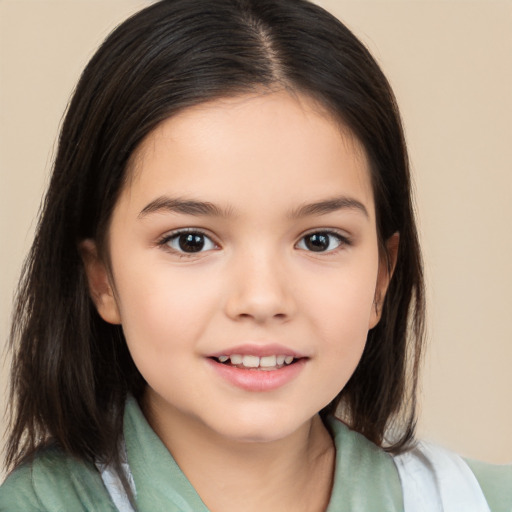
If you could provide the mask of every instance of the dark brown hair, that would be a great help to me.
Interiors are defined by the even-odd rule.
[[[217,98],[264,89],[282,88],[312,96],[353,132],[364,147],[369,160],[377,215],[377,229],[381,250],[385,252],[385,241],[397,231],[400,235],[398,258],[378,325],[370,331],[362,359],[347,385],[321,415],[337,412],[341,418],[372,441],[398,453],[414,438],[416,386],[423,334],[424,302],[422,267],[412,206],[408,160],[399,113],[389,84],[369,52],[343,24],[321,8],[304,0],[164,0],[148,7],[123,23],[110,35],[91,60],[80,79],[64,121],[51,180],[32,248],[24,267],[18,291],[10,344],[13,357],[10,396],[10,435],[7,447],[7,466],[15,466],[50,441],[58,443],[63,451],[85,460],[99,460],[119,466],[124,403],[129,393],[140,399],[146,385],[128,353],[121,327],[103,322],[90,299],[78,245],[81,240],[92,238],[102,245],[114,205],[126,176],[127,162],[137,146],[161,121],[188,107]]]

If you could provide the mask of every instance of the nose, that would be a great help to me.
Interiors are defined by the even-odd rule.
[[[293,317],[296,307],[293,295],[293,283],[290,275],[282,261],[274,254],[269,254],[263,250],[240,256],[233,264],[230,272],[231,276],[229,294],[225,306],[227,316],[234,320],[251,320],[257,323],[262,324],[273,321],[284,322]]]

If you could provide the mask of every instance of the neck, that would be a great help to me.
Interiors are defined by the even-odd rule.
[[[147,419],[198,493],[205,504],[213,512],[227,512],[244,510],[244,512],[293,510],[299,512],[322,512],[327,507],[331,491],[335,457],[333,441],[318,415],[314,416],[285,438],[266,442],[247,442],[227,439],[211,431],[208,427],[192,418],[177,414],[169,415],[158,414],[147,401],[144,408]]]

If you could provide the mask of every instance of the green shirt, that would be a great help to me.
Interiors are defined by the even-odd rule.
[[[10,474],[0,489],[0,512],[117,512],[104,485],[99,472],[94,465],[82,462],[64,454],[58,448],[47,448],[32,463],[22,466]],[[403,506],[401,486],[397,470],[391,456],[359,434],[352,431],[339,421],[332,419],[331,423],[336,449],[336,466],[333,490],[327,512],[403,512]],[[138,512],[209,512],[206,507],[169,452],[146,421],[135,400],[129,399],[125,410],[124,431],[128,463],[133,476],[137,493]],[[495,466],[467,461],[483,490],[492,512],[512,512],[512,466]]]

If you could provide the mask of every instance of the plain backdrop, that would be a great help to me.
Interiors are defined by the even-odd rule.
[[[512,462],[512,321],[512,234],[512,3],[508,1],[354,1],[324,0],[318,2],[343,20],[369,47],[393,85],[403,115],[416,187],[416,200],[427,275],[429,314],[428,348],[422,383],[420,437],[432,439],[469,457],[500,463]],[[139,0],[0,0],[0,350],[5,342],[13,292],[21,265],[32,238],[40,200],[48,180],[60,122],[69,98],[81,70],[105,36],[128,15],[150,2]],[[1,409],[5,406],[7,361],[1,367]]]

